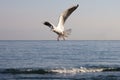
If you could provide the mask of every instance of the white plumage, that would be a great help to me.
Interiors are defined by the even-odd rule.
[[[51,28],[51,30],[57,34],[58,35],[57,39],[59,42],[59,38],[61,38],[62,37],[64,41],[66,36],[67,38],[70,33],[71,33],[71,29],[69,29],[65,30],[64,28],[64,24],[67,19],[71,14],[73,11],[77,9],[79,5],[75,5],[77,6],[73,6],[69,8],[62,13],[59,18],[59,21],[57,27],[56,27],[51,23],[47,21],[46,20],[43,24]]]

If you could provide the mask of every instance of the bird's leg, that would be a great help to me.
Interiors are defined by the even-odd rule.
[[[64,41],[65,39],[64,35],[63,37],[62,35],[63,39]]]
[[[58,41],[59,41],[60,35],[58,35],[57,40]]]

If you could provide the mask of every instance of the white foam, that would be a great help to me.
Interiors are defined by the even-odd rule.
[[[52,72],[61,73],[70,73],[77,74],[75,73],[85,72],[83,73],[88,72],[100,72],[104,70],[102,68],[100,69],[95,68],[97,69],[93,68],[89,68],[89,69],[82,67],[80,68],[76,68],[68,69],[62,68],[64,69],[55,69],[51,70]]]

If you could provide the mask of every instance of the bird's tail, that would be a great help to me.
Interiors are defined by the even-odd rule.
[[[64,36],[67,37],[69,36],[67,35],[70,35],[72,30],[70,29],[68,29],[64,31]]]

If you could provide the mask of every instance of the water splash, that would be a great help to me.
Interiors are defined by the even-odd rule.
[[[36,68],[38,69],[34,68],[24,68],[12,69],[14,68],[6,69],[0,69],[0,74],[9,74],[7,73],[12,74],[49,74],[58,73],[63,74],[61,73],[66,74],[74,74],[81,73],[96,72],[107,72],[120,71],[120,67],[116,68],[109,68],[111,67],[107,68],[102,68],[104,67],[98,68],[89,68],[81,67],[79,68],[62,68],[50,69],[46,69]]]
[[[84,72],[84,73],[87,72],[101,72],[105,69],[101,68],[96,69],[98,68],[94,69],[96,68],[91,68],[79,67],[81,68],[76,68],[68,69],[62,68],[64,69],[55,69],[51,70],[52,72],[61,73],[73,73],[74,74]]]

